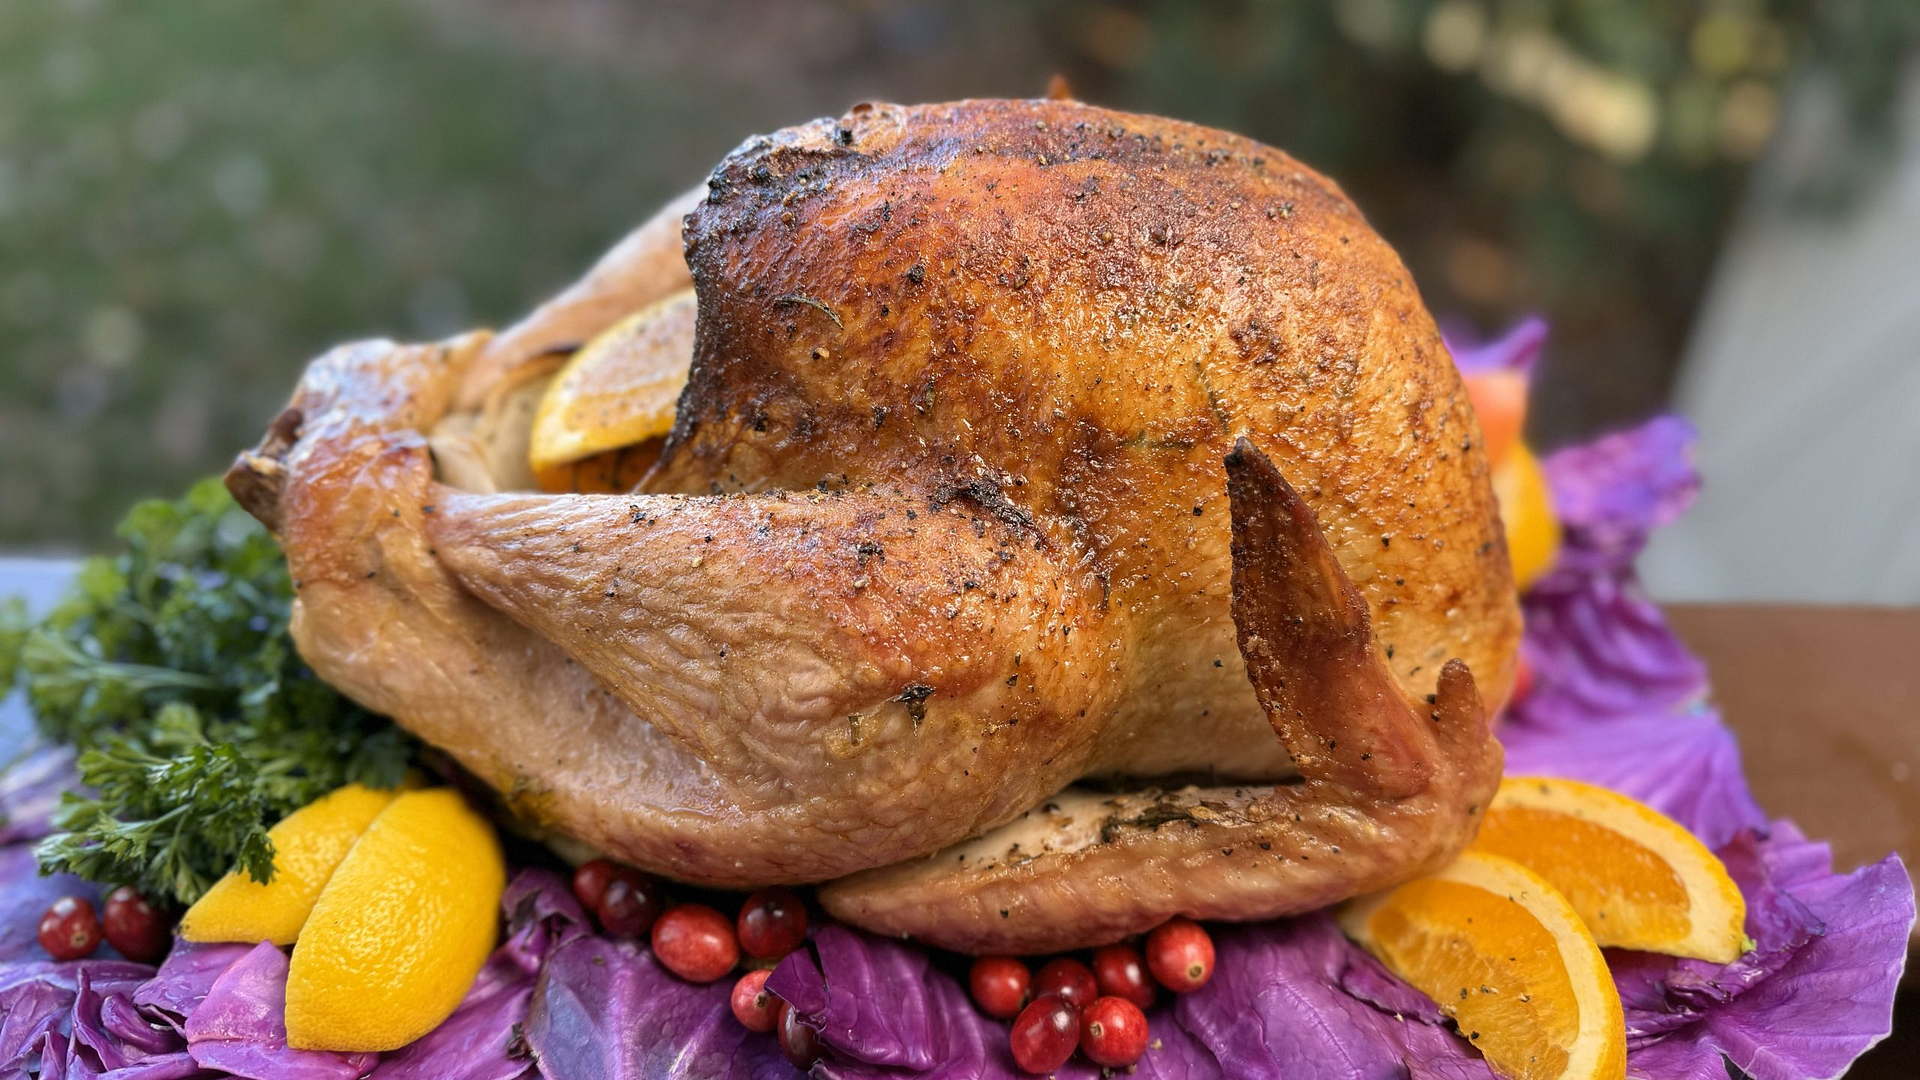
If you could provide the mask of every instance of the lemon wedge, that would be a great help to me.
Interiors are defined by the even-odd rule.
[[[1510,859],[1470,850],[1441,872],[1352,903],[1339,915],[1342,928],[1398,976],[1434,999],[1497,1073],[1512,1080],[1620,1080],[1625,1074],[1625,1027],[1617,991],[1597,944],[1569,902],[1543,878]]]
[[[294,1048],[360,1052],[393,1050],[427,1034],[448,1017],[468,992],[494,944],[506,867],[494,828],[449,788],[401,793],[379,814],[333,873],[307,921],[292,955],[286,993],[288,1044]]]
[[[1510,777],[1503,782],[1484,820],[1475,848],[1516,860],[1553,884],[1573,904],[1599,944],[1730,964],[1745,951],[1745,899],[1719,859],[1682,826],[1644,804],[1610,790],[1569,780],[1541,777]]]
[[[529,440],[528,461],[535,475],[550,474],[558,467],[665,435],[671,429],[680,393],[686,382],[691,362],[696,311],[695,295],[690,288],[631,314],[577,350],[549,384],[535,416]]]
[[[267,832],[274,847],[274,873],[269,883],[258,883],[243,870],[232,871],[215,883],[182,917],[178,933],[191,942],[271,942],[284,946],[295,941],[335,869],[359,838],[396,797],[397,792],[373,790],[356,784],[342,787],[289,814]]]

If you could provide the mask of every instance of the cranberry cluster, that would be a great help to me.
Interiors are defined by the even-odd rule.
[[[173,919],[131,887],[123,886],[112,891],[106,898],[103,916],[97,916],[92,902],[78,894],[60,897],[44,912],[38,927],[38,941],[51,957],[60,961],[80,960],[93,954],[103,938],[126,959],[142,963],[156,963],[167,954],[171,943]]]
[[[1192,920],[1176,917],[1147,935],[1144,957],[1132,944],[1107,945],[1092,952],[1091,966],[1070,956],[1050,959],[1033,975],[1024,961],[1003,955],[976,959],[969,974],[970,991],[978,1007],[989,1016],[1011,1021],[1010,1046],[1015,1063],[1028,1073],[1048,1074],[1066,1063],[1077,1047],[1091,1062],[1112,1070],[1136,1065],[1148,1046],[1149,1034],[1145,1011],[1154,1002],[1156,984],[1178,994],[1203,987],[1214,971],[1214,948],[1209,934]]]
[[[749,896],[736,918],[731,920],[713,907],[696,903],[667,904],[662,883],[638,870],[597,858],[581,865],[574,874],[573,891],[610,937],[649,940],[656,960],[675,975],[690,982],[709,983],[732,974],[744,955],[756,967],[739,978],[730,997],[733,1013],[745,1027],[758,1032],[776,1032],[783,1054],[798,1067],[808,1068],[822,1055],[815,1033],[794,1015],[786,1003],[764,989],[773,964],[803,943],[809,923],[805,905],[792,891],[781,888],[764,889]]]

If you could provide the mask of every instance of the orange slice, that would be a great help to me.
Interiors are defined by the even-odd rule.
[[[1528,378],[1522,372],[1509,369],[1500,369],[1464,377],[1464,382],[1481,429],[1484,447],[1489,461],[1496,466],[1503,461],[1509,450],[1520,442],[1527,412]]]
[[[1492,473],[1492,482],[1502,518],[1516,586],[1523,590],[1549,568],[1558,552],[1561,540],[1561,529],[1553,510],[1549,488],[1539,462],[1524,443],[1514,441]]]
[[[631,491],[661,455],[665,438],[651,438],[636,444],[602,452],[576,461],[543,469],[534,474],[535,484],[540,490],[551,493],[618,493]]]
[[[527,459],[536,476],[579,460],[667,434],[673,423],[679,395],[687,380],[692,355],[696,305],[691,288],[629,315],[575,352],[549,385],[533,421]]]
[[[1544,879],[1510,859],[1470,850],[1441,872],[1352,903],[1339,916],[1345,931],[1401,978],[1433,998],[1497,1073],[1512,1080],[1620,1080],[1625,1074],[1625,1028],[1620,1000],[1600,950],[1568,901]]]
[[[1568,780],[1540,777],[1510,777],[1504,781],[1484,820],[1475,848],[1516,860],[1553,884],[1573,904],[1599,944],[1730,964],[1745,952],[1745,900],[1719,859],[1682,826],[1642,803],[1604,788]]]

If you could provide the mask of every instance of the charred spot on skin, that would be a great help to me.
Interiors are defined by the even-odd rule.
[[[941,510],[957,499],[964,498],[974,503],[989,514],[1008,524],[1025,529],[1035,529],[1035,521],[1031,513],[1008,499],[1000,485],[988,478],[974,478],[969,480],[944,482],[936,486],[927,498],[932,509]]]
[[[1153,831],[1170,824],[1184,823],[1193,828],[1198,828],[1201,818],[1194,811],[1169,803],[1162,802],[1150,806],[1132,817],[1111,816],[1102,823],[1100,831],[1100,844],[1111,843],[1122,829],[1135,829]]]
[[[925,702],[934,692],[934,688],[925,684],[915,683],[905,687],[895,699],[906,706],[909,717],[916,731],[925,718],[926,712]]]

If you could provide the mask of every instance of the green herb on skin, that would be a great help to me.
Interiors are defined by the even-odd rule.
[[[77,748],[83,792],[67,793],[38,854],[43,872],[70,871],[95,882],[133,885],[150,896],[188,904],[236,865],[260,881],[272,875],[272,847],[265,830],[280,817],[346,782],[393,787],[413,758],[414,744],[386,721],[362,709],[319,680],[298,657],[287,631],[293,593],[284,560],[266,530],[237,507],[217,480],[207,480],[176,502],[154,501],[135,506],[119,527],[126,553],[86,561],[68,594],[39,624],[30,626],[17,604],[0,611],[0,690],[20,678],[42,733]]]

